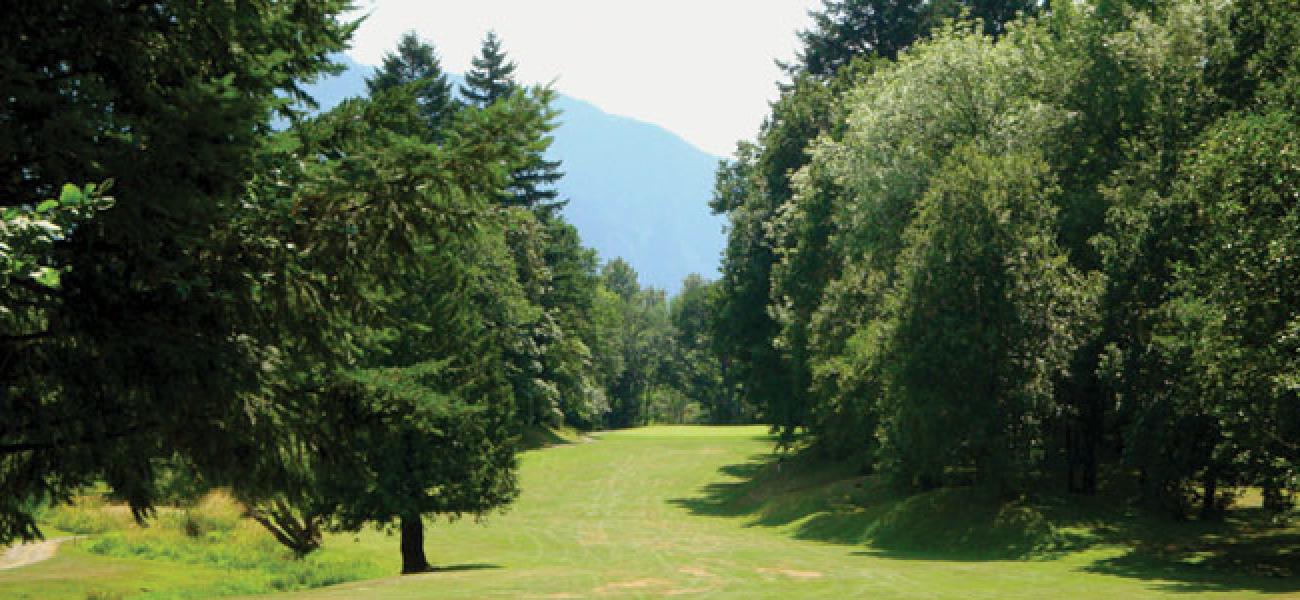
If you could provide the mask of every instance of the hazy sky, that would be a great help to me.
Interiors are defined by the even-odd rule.
[[[524,83],[554,82],[558,92],[593,103],[607,112],[628,116],[663,126],[710,153],[729,157],[737,140],[752,138],[776,95],[775,83],[782,75],[772,60],[792,58],[797,47],[796,30],[808,27],[807,11],[822,4],[814,0],[358,0],[363,12],[371,14],[355,35],[351,57],[364,64],[375,65],[405,31],[413,29],[437,47],[445,69],[460,73],[466,71],[488,28],[497,31],[509,56],[518,63],[517,77]]]

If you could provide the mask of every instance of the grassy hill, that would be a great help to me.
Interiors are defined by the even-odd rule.
[[[1263,527],[1254,508],[1239,509],[1223,524],[1176,522],[1098,501],[1082,504],[1054,496],[1008,499],[972,489],[947,489],[909,497],[892,492],[874,477],[859,475],[846,465],[826,465],[773,456],[771,441],[760,427],[657,427],[580,437],[568,435],[536,440],[543,448],[525,453],[521,465],[522,497],[508,512],[485,520],[437,524],[428,530],[429,557],[442,571],[398,578],[397,538],[378,532],[335,536],[307,563],[285,560],[215,498],[205,510],[164,513],[151,533],[134,532],[109,506],[78,511],[83,523],[64,515],[63,525],[106,531],[66,545],[54,560],[0,573],[0,598],[206,597],[215,589],[232,594],[300,587],[362,576],[365,580],[283,594],[276,598],[591,598],[678,597],[725,598],[1024,598],[1065,597],[1156,598],[1200,594],[1233,598],[1300,591],[1300,580],[1290,575],[1297,561],[1287,551],[1300,545],[1296,530]],[[183,531],[186,520],[197,521],[198,538],[164,530]]]

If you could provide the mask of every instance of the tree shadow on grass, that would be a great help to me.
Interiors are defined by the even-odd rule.
[[[755,454],[743,462],[719,468],[724,480],[705,485],[696,496],[668,500],[695,515],[744,519],[747,527],[789,527],[795,539],[867,547],[853,554],[898,560],[965,561],[1048,560],[1094,547],[1117,548],[1120,555],[1111,554],[1080,569],[1085,572],[1143,580],[1161,591],[1194,593],[1212,591],[1300,592],[1300,530],[1272,527],[1259,509],[1235,509],[1224,522],[1178,521],[1163,514],[1139,510],[1116,498],[1084,497],[1047,491],[1009,501],[984,488],[945,488],[912,495],[891,488],[879,476],[862,476],[849,464],[828,464],[797,455]]]
[[[1300,591],[1300,533],[1294,526],[1277,525],[1260,507],[1231,509],[1224,519],[1216,521],[1179,520],[1163,512],[1142,509],[1111,498],[1056,495],[1044,504],[1045,512],[1057,527],[1089,532],[1095,544],[1117,548],[1122,554],[1098,560],[1082,568],[1085,572],[1117,576],[1147,581],[1153,589],[1181,593],[1248,591],[1275,593]]]
[[[1151,534],[1145,525],[1116,537],[1127,549],[1122,555],[1097,561],[1083,569],[1087,572],[1133,578],[1151,582],[1152,587],[1165,591],[1188,593],[1219,591],[1253,591],[1275,593],[1300,591],[1300,531],[1267,526],[1264,515],[1258,510],[1239,510],[1223,523],[1173,523],[1173,532]]]
[[[758,497],[750,497],[752,493],[761,490],[767,477],[760,477],[776,459],[773,455],[757,454],[750,457],[747,462],[722,466],[718,472],[730,480],[710,483],[701,489],[702,494],[698,497],[669,499],[669,503],[688,509],[694,514],[707,516],[730,517],[749,515],[759,508]]]
[[[457,564],[440,566],[436,565],[432,566],[426,571],[418,574],[427,574],[448,573],[485,570],[495,570],[504,568],[500,565],[487,563],[469,563],[467,564]]]
[[[1070,537],[1052,534],[1040,515],[1024,506],[1002,503],[987,489],[953,488],[912,495],[894,490],[878,476],[861,476],[851,463],[828,464],[797,455],[783,456],[764,454],[751,456],[746,462],[722,467],[719,472],[727,479],[704,486],[699,496],[669,500],[696,515],[747,518],[746,526],[791,527],[796,539],[851,545],[870,544],[876,551],[900,555],[920,555],[939,560],[999,560],[1025,558],[1073,548]]]
[[[556,446],[570,445],[572,442],[561,435],[557,431],[545,426],[527,426],[522,432],[519,440],[521,449],[526,450],[533,450]]]

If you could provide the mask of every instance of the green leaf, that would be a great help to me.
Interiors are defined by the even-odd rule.
[[[82,191],[76,186],[70,183],[63,186],[61,192],[58,202],[67,205],[76,205],[81,203],[84,198]]]
[[[44,201],[43,201],[37,205],[35,211],[38,213],[45,213],[59,206],[59,200],[49,199]]]
[[[61,274],[59,270],[48,267],[42,267],[32,273],[32,278],[37,282],[47,287],[57,289],[60,285]]]

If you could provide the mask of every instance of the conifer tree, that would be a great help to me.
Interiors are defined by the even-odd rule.
[[[143,518],[159,498],[157,461],[179,457],[206,480],[251,487],[250,466],[271,464],[272,452],[258,452],[276,438],[266,416],[290,405],[265,394],[273,378],[265,350],[293,347],[291,360],[331,362],[343,353],[310,338],[334,332],[321,326],[323,304],[280,312],[272,306],[295,293],[254,273],[286,273],[298,253],[281,251],[282,231],[265,237],[257,227],[275,218],[251,206],[244,192],[273,115],[293,116],[295,101],[310,100],[300,83],[337,70],[328,57],[342,51],[354,26],[344,20],[348,2],[316,0],[287,3],[101,2],[11,3],[0,21],[1,86],[0,190],[0,491],[0,545],[40,536],[33,510],[47,502],[64,502],[87,486],[103,483]],[[326,311],[348,303],[334,294]],[[112,179],[110,197],[96,184]],[[299,328],[297,318],[312,319],[316,326]]]
[[[557,160],[546,160],[545,151],[551,144],[551,136],[544,136],[531,152],[529,160],[526,165],[512,173],[512,182],[505,199],[506,205],[521,206],[537,210],[547,215],[564,205],[566,201],[557,200],[558,192],[555,185],[565,174],[559,170],[562,163]],[[553,129],[554,125],[553,119],[554,113],[549,107],[551,96],[548,90],[535,96],[552,120],[548,121],[548,127]]]
[[[366,85],[371,95],[400,86],[419,82],[417,94],[421,114],[428,123],[431,131],[436,131],[441,128],[448,116],[456,110],[458,104],[452,93],[452,88],[441,65],[435,49],[431,44],[422,41],[411,31],[403,35],[396,50],[385,55],[382,66],[376,69],[371,77],[366,78]]]
[[[536,209],[549,213],[564,204],[557,201],[558,191],[553,187],[564,175],[559,169],[561,162],[546,159],[544,154],[551,141],[549,136],[543,135],[532,150],[532,158],[522,167],[512,174],[512,182],[502,198],[502,203],[508,206],[519,206]],[[480,55],[472,60],[473,67],[465,76],[465,84],[460,87],[460,93],[470,104],[485,107],[509,95],[520,87],[514,79],[515,62],[509,60],[496,33],[489,31],[483,42]],[[529,94],[535,100],[543,105],[551,119],[551,125],[546,131],[553,130],[553,112],[548,108],[553,95],[546,91],[535,91]]]
[[[962,18],[979,19],[986,34],[997,35],[1004,33],[1006,24],[1021,14],[1034,14],[1047,3],[1036,0],[824,0],[822,8],[808,13],[813,20],[813,28],[798,33],[803,46],[795,64],[786,67],[793,74],[803,73],[817,77],[829,77],[857,57],[873,55],[893,60],[903,51],[947,19]]]
[[[480,55],[472,60],[473,68],[465,74],[465,82],[459,89],[461,95],[470,103],[481,107],[485,107],[508,95],[518,87],[514,79],[515,63],[508,60],[506,54],[502,48],[500,39],[493,31],[489,31],[483,42]]]

